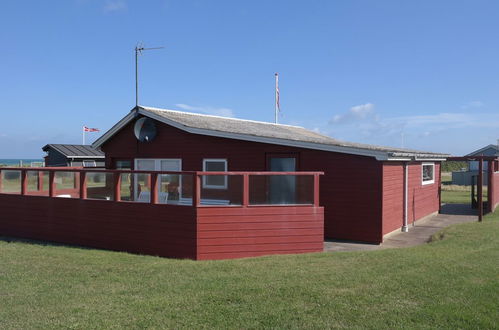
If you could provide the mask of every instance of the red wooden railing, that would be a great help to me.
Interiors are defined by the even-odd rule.
[[[236,206],[243,207],[259,207],[273,205],[287,206],[291,205],[295,206],[308,205],[319,206],[319,177],[324,172],[252,172],[248,171],[238,172],[213,172],[191,171],[156,171],[122,170],[70,168],[9,168],[5,167],[0,169],[0,194],[41,195],[45,191],[43,187],[44,178],[43,174],[48,172],[49,176],[48,181],[48,197],[56,197],[57,192],[65,191],[62,189],[57,189],[55,179],[57,173],[65,173],[69,172],[74,173],[74,187],[70,189],[72,194],[81,199],[88,199],[87,173],[108,173],[112,174],[112,182],[109,182],[109,187],[113,193],[111,200],[117,202],[131,202],[123,200],[121,194],[122,174],[149,174],[148,185],[150,192],[149,204],[165,204],[158,201],[158,180],[161,175],[173,175],[192,176],[192,203],[187,206],[204,207],[232,207]],[[264,176],[268,177],[273,176],[291,176],[296,178],[313,177],[312,184],[309,193],[313,195],[309,202],[298,204],[273,204],[269,203],[259,204],[252,203],[250,199],[251,179],[252,176]],[[232,176],[237,176],[242,177],[242,194],[241,203],[237,205],[202,205],[202,176],[223,176],[228,178]],[[20,172],[20,177],[19,181],[20,187],[19,192],[10,192],[3,190],[2,178],[4,178],[4,173],[15,171]],[[38,172],[38,181],[37,190],[33,191],[28,191],[28,172]],[[268,190],[268,186],[256,187],[260,190]],[[268,191],[260,191],[261,194],[268,194]]]

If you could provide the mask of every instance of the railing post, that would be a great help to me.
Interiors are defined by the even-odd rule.
[[[487,197],[487,212],[493,212],[493,206],[495,205],[491,205],[494,203],[493,198],[493,192],[495,188],[494,185],[494,161],[490,160],[488,162],[488,178],[487,176],[488,183],[487,188],[488,186]]]
[[[49,195],[50,197],[54,197],[55,195],[56,186],[55,185],[55,171],[53,170],[49,170]]]
[[[121,199],[121,173],[114,173],[113,179],[114,178],[113,182],[114,190],[114,200],[116,201],[120,201]]]
[[[44,172],[42,171],[38,171],[38,174],[37,191],[43,191],[43,182]]]
[[[320,197],[319,188],[320,177],[319,174],[314,174],[314,205],[315,207],[319,207],[320,201],[319,202]]]
[[[80,173],[79,187],[80,193],[80,199],[86,199],[87,197],[87,187],[86,172],[82,171],[78,173]]]
[[[481,222],[483,217],[483,191],[482,193],[483,185],[483,160],[481,157],[479,160],[479,172],[477,188],[478,198],[478,221]]]
[[[249,205],[249,175],[250,174],[246,173],[244,174],[243,175],[243,206],[246,207]]]
[[[2,184],[2,171],[0,168],[0,193],[2,193],[2,187],[3,189]]]
[[[156,173],[151,173],[150,178],[151,182],[150,187],[150,203],[153,204],[157,204],[158,202],[158,174]]]
[[[196,173],[194,174],[193,175],[193,205],[194,207],[198,207],[200,203],[201,187],[201,181],[200,176]]]
[[[21,171],[21,195],[26,195],[27,189],[27,171],[23,169]]]

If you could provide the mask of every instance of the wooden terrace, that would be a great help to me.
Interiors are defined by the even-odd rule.
[[[248,257],[272,254],[318,252],[323,250],[324,225],[323,220],[323,208],[319,206],[319,178],[322,172],[247,172],[145,171],[69,168],[0,168],[0,236],[10,236],[167,257],[197,259],[219,259]]]

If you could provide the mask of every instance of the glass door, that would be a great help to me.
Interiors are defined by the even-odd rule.
[[[159,203],[168,203],[175,204],[179,202],[182,193],[181,189],[182,185],[182,176],[177,174],[163,174],[159,176]],[[163,159],[159,160],[160,170],[163,171],[181,171],[181,159]]]
[[[169,201],[178,201],[180,194],[181,176],[177,174],[167,174],[158,176],[158,203],[166,203]],[[181,171],[181,159],[135,159],[135,169],[142,171]],[[135,200],[141,202],[150,202],[151,174],[135,174]]]
[[[270,177],[269,197],[271,204],[296,204],[296,177],[291,175],[275,175]],[[271,155],[268,160],[268,170],[276,172],[295,172],[297,165],[296,157],[282,156],[280,155],[275,157]]]

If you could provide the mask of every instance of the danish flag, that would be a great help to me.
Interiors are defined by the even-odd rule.
[[[90,128],[86,126],[83,126],[83,131],[86,132],[99,132],[100,130],[96,128]]]

